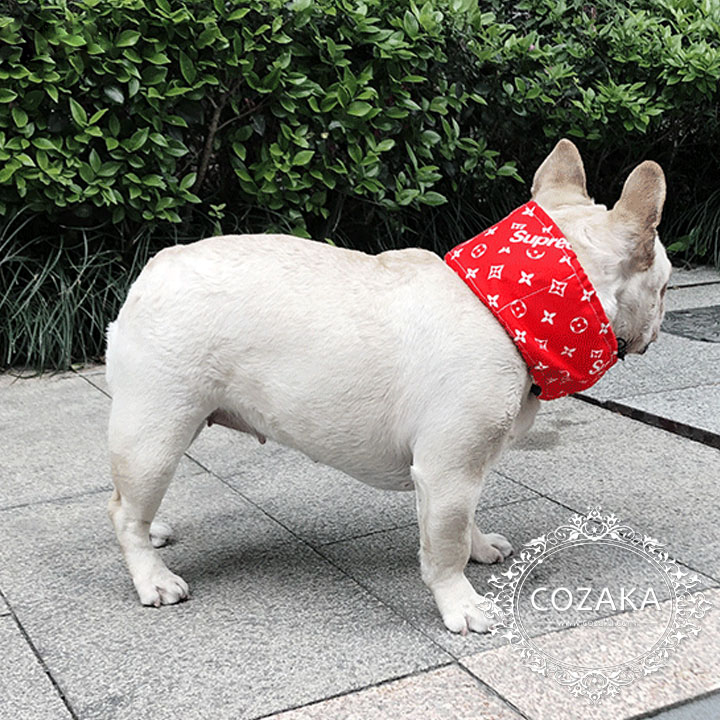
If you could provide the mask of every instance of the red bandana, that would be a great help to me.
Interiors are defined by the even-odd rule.
[[[594,384],[617,360],[617,340],[595,291],[570,245],[559,229],[539,205],[530,201],[514,211],[500,222],[447,253],[445,261],[493,313],[510,335],[524,359],[543,400],[555,399],[586,389]]]

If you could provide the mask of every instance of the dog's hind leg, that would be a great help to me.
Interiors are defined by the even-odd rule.
[[[503,535],[496,533],[483,534],[475,524],[472,529],[470,558],[477,563],[490,564],[504,561],[508,557],[513,554],[513,549],[510,543]]]
[[[128,568],[141,602],[145,605],[157,606],[176,603],[188,597],[189,591],[186,582],[168,569],[155,548],[159,543],[162,527],[155,526],[155,533],[151,539],[151,524],[183,453],[187,448],[202,418],[202,413],[193,412],[186,408],[152,408],[142,393],[126,394],[114,395],[111,413],[109,433],[112,475],[115,488],[108,509]]]

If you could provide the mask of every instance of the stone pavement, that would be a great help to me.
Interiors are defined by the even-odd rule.
[[[708,329],[690,313],[643,356],[619,364],[583,399],[571,398],[547,404],[526,439],[507,452],[487,482],[477,514],[481,528],[505,533],[516,548],[599,504],[639,531],[660,539],[679,564],[698,573],[705,597],[715,606],[700,622],[701,633],[683,643],[666,668],[633,684],[596,707],[526,667],[498,635],[460,637],[447,633],[419,576],[413,494],[377,491],[272,443],[261,446],[250,438],[216,426],[203,432],[184,459],[158,516],[173,526],[176,540],[161,551],[169,566],[191,583],[192,600],[174,607],[141,608],[124,567],[105,510],[110,489],[105,434],[109,401],[100,367],[24,380],[0,374],[0,718],[18,720],[193,718],[369,718],[495,718],[499,720],[656,717],[665,720],[720,718],[720,599],[720,344],[687,337]],[[568,655],[617,653],[639,641],[630,631],[613,645],[572,613],[570,627],[551,627],[538,639]],[[720,276],[711,270],[675,273],[667,301],[672,311],[720,306]],[[490,577],[504,568],[471,564],[467,574],[479,592],[487,592]],[[610,554],[604,567],[560,566],[568,577],[614,570]]]

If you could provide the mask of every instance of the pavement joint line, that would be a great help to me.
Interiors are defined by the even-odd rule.
[[[315,706],[331,700],[341,698],[395,682],[422,675],[436,670],[460,664],[453,660],[432,667],[411,671],[411,672],[388,678],[356,688],[343,691],[329,695],[323,698],[292,706],[266,714],[251,717],[247,720],[264,720],[284,713]]]
[[[588,510],[581,511],[554,498],[538,490],[533,489],[526,484],[511,477],[507,473],[495,470],[500,474],[507,479],[513,480],[524,487],[534,491],[541,497],[575,514],[581,515]],[[720,578],[703,570],[701,570],[683,561],[675,559],[677,564],[709,580],[713,583],[717,583],[717,586],[720,587]],[[711,584],[709,587],[717,587]],[[533,500],[538,498],[529,498]]]
[[[642,712],[631,717],[627,720],[643,720],[653,718],[667,712],[720,694],[720,690],[714,689],[667,705],[660,708]]]
[[[263,720],[287,712],[310,707],[321,704],[327,701],[351,695],[414,677],[417,677],[442,669],[455,666],[464,669],[462,665],[456,660],[452,660],[445,663],[423,669],[415,670],[408,673],[378,681],[358,688],[340,692],[326,697],[319,700],[315,700],[272,713],[251,718],[248,720]]]
[[[675,435],[720,450],[720,434],[700,428],[653,413],[636,408],[614,400],[599,400],[583,393],[578,393],[574,397],[588,404],[602,408],[650,426],[655,427]]]
[[[349,536],[325,542],[318,543],[317,546],[322,548],[354,540],[363,539],[375,535],[402,529],[406,529],[417,526],[417,519],[415,521],[381,529],[371,531],[356,535]],[[482,505],[479,511],[502,508],[524,501],[536,499],[532,497],[527,497],[491,505]],[[503,476],[506,479],[514,483],[515,481],[510,478]]]
[[[627,400],[635,398],[645,397],[659,394],[663,394],[706,388],[712,388],[720,386],[720,382],[709,382],[707,383],[698,383],[691,385],[653,390],[648,390],[643,392],[631,393],[624,393],[617,396],[617,400]],[[579,395],[574,397],[581,399]],[[597,401],[602,401],[598,397]]]
[[[0,513],[8,511],[20,509],[33,506],[67,502],[102,493],[110,492],[113,489],[109,486],[106,487],[85,491],[81,493],[32,501],[6,506],[0,506]]]
[[[108,398],[112,397],[109,392],[93,382],[90,378],[94,376],[88,376],[77,371],[72,371],[76,376],[82,378],[86,382],[92,387],[100,392]]]
[[[59,696],[61,701],[67,710],[73,720],[81,720],[67,698],[32,640],[17,616],[17,615],[2,591],[0,589],[0,598],[4,600],[9,610],[10,617],[12,617],[18,629],[34,655],[41,668],[50,681],[53,687]]]
[[[720,284],[720,280],[708,280],[706,281],[700,281],[684,284],[673,285],[671,284],[668,285],[668,290],[680,290],[686,288],[705,286],[715,285]]]
[[[381,533],[411,528],[417,525],[417,521],[406,523],[386,528],[370,531],[357,535],[344,537],[324,542],[317,543],[317,547],[322,548],[354,540],[364,539]]]
[[[472,678],[473,681],[492,696],[498,699],[505,704],[522,718],[525,720],[534,720],[511,701],[502,695],[498,690],[483,679],[474,673],[462,663],[458,662],[459,667],[468,675]]]

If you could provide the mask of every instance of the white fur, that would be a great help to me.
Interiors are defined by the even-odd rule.
[[[504,536],[481,533],[472,522],[485,475],[509,439],[529,428],[538,406],[524,362],[502,326],[437,255],[415,248],[372,256],[284,235],[223,236],[163,250],[145,267],[108,332],[107,375],[113,398],[109,434],[114,490],[109,511],[141,602],[151,605],[172,604],[189,596],[186,583],[168,570],[153,545],[162,544],[170,529],[149,527],[180,458],[213,413],[242,430],[280,442],[376,487],[416,491],[420,538],[421,575],[433,593],[446,626],[454,632],[486,631],[489,623],[478,607],[479,597],[463,574],[469,557],[480,562],[502,562],[513,550]],[[628,283],[609,270],[590,274],[615,323],[622,308],[618,296]],[[633,307],[653,304],[645,284],[636,281]],[[575,244],[585,242],[569,218],[565,235]],[[654,308],[646,334],[658,323],[661,310]],[[660,245],[657,263],[665,256]]]

